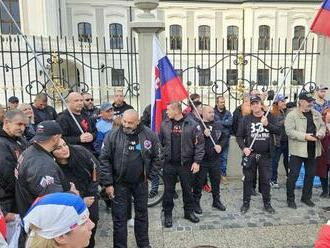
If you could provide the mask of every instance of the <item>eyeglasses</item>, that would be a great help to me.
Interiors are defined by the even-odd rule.
[[[85,99],[85,101],[94,101],[94,99],[92,98],[88,98],[90,99]]]

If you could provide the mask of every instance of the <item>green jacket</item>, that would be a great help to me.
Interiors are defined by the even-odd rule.
[[[289,154],[305,158],[309,157],[308,156],[307,145],[307,141],[305,140],[305,136],[307,128],[307,119],[299,109],[295,108],[288,114],[285,120],[285,130],[288,137],[289,145]],[[314,122],[316,129],[316,136],[323,138],[325,135],[326,129],[320,113],[312,109],[312,113]],[[321,155],[321,142],[318,140],[315,145],[315,156],[318,157]]]

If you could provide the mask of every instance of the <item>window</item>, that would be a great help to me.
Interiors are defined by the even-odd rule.
[[[294,35],[292,43],[293,49],[294,50],[299,50],[300,47],[305,38],[305,27],[303,26],[295,26],[294,29]],[[303,49],[304,49],[304,45],[300,48]]]
[[[78,37],[80,42],[92,42],[92,35],[91,24],[86,22],[80,22],[82,23],[78,23]]]
[[[270,46],[270,27],[266,25],[262,25],[260,26],[259,27],[259,31],[258,48],[260,50],[269,50]]]
[[[113,67],[112,72],[112,86],[123,86],[125,85],[124,78],[124,69],[114,69]]]
[[[199,85],[202,86],[208,86],[210,82],[210,69],[200,69],[199,72]]]
[[[113,49],[122,49],[123,47],[123,29],[121,24],[117,23],[113,23],[109,25],[110,41],[110,48]]]
[[[269,85],[269,69],[258,69],[257,72],[257,84],[260,85]]]
[[[206,25],[202,25],[198,27],[199,39],[199,50],[210,50],[210,27]]]
[[[1,33],[4,34],[17,34],[18,32],[13,20],[10,18],[2,6],[0,6],[0,15]],[[3,0],[4,3],[13,17],[17,23],[19,27],[21,26],[20,17],[19,4],[19,0]]]
[[[175,69],[175,71],[177,75],[181,80],[182,82],[183,74],[183,70],[181,69]]]
[[[171,25],[170,28],[170,49],[173,50],[181,50],[182,48],[182,27],[179,25]]]
[[[238,70],[236,69],[228,69],[226,70],[227,80],[227,84],[230,85],[236,85],[238,80]]]
[[[228,26],[227,29],[227,50],[237,50],[238,48],[238,44],[239,28],[236,26]]]
[[[304,69],[293,69],[292,74],[292,80],[298,85],[304,85],[305,78],[304,75]]]

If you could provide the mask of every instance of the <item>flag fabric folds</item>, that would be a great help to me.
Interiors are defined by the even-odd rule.
[[[311,31],[315,33],[327,36],[330,36],[330,0],[324,0],[324,1],[321,7],[313,21],[312,25],[311,26]]]
[[[181,80],[177,75],[169,59],[164,53],[161,48],[159,41],[155,35],[153,41],[153,73],[152,77],[153,87],[152,91],[153,93],[152,97],[151,112],[151,127],[154,132],[159,133],[162,119],[163,112],[166,108],[169,103],[175,101],[182,101],[188,97],[188,93],[184,87]]]

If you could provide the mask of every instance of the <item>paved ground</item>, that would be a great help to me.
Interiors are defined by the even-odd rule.
[[[321,207],[330,205],[330,199],[322,199],[318,197],[320,193],[320,189],[316,188],[313,192],[313,201],[318,205],[312,209],[300,203],[301,190],[296,190],[296,202],[298,206],[297,211],[286,207],[285,188],[283,182],[281,189],[272,189],[272,204],[276,211],[274,215],[266,214],[263,210],[261,195],[255,196],[251,202],[251,209],[246,215],[241,215],[239,210],[242,203],[242,183],[238,180],[234,180],[228,185],[222,187],[222,201],[227,207],[227,211],[223,212],[219,212],[211,207],[212,200],[210,194],[206,193],[203,194],[203,215],[200,216],[201,221],[197,224],[193,224],[183,218],[182,199],[179,191],[180,198],[175,201],[176,205],[173,215],[174,219],[174,223],[173,228],[167,229],[162,227],[163,216],[161,214],[161,206],[159,205],[149,209],[149,218],[150,222],[149,233],[152,247],[157,248],[169,247],[174,248],[191,248],[198,245],[212,245],[218,247],[260,247],[264,248],[279,247],[312,247],[318,232],[321,224],[326,223],[330,217],[330,213],[324,212]],[[112,247],[112,226],[111,215],[106,212],[103,204],[101,208],[99,227],[97,234],[97,247]],[[136,248],[134,236],[133,228],[129,228],[128,247]]]

